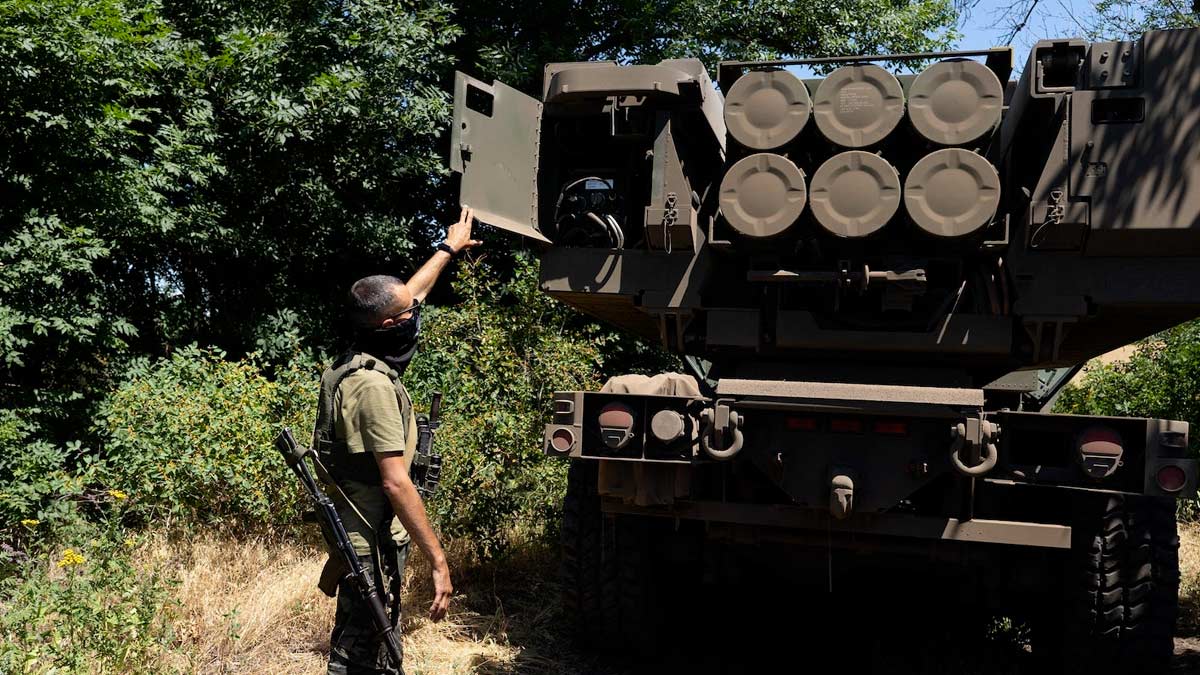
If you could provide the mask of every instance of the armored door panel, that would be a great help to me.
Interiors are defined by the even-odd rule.
[[[547,243],[548,239],[539,232],[537,218],[537,173],[542,103],[498,81],[488,85],[460,72],[456,73],[450,167],[461,174],[460,203],[474,208],[476,217],[484,223]]]
[[[1103,79],[1112,80],[1114,73],[1140,85],[1094,91],[1075,91],[1071,103],[1071,198],[1090,201],[1090,229],[1086,250],[1089,255],[1122,256],[1200,256],[1200,106],[1200,30],[1178,30],[1146,33],[1140,64],[1135,57],[1136,49],[1114,50]]]

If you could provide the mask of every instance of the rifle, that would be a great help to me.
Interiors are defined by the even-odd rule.
[[[359,560],[333,502],[320,488],[310,472],[305,458],[311,456],[317,471],[324,479],[327,473],[312,449],[299,446],[289,428],[284,427],[275,440],[275,445],[287,463],[303,484],[305,489],[316,505],[318,519],[331,535],[349,571],[346,576],[353,580],[363,600],[370,610],[372,622],[378,633],[377,637],[383,640],[392,661],[398,668],[402,662],[402,652],[383,604],[372,580]]]
[[[428,500],[436,493],[440,480],[440,473],[442,466],[442,456],[433,452],[433,444],[437,429],[440,425],[440,408],[442,397],[441,392],[433,392],[428,416],[418,415],[417,423],[418,431],[418,442],[410,472],[413,483],[422,499]]]

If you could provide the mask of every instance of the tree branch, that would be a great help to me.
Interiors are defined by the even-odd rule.
[[[1025,15],[1021,21],[1012,28],[1012,30],[1005,41],[1005,44],[1010,45],[1020,31],[1024,29],[1035,8],[1039,5],[1040,0],[1032,0]]]

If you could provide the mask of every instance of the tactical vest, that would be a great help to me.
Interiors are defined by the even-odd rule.
[[[394,385],[402,422],[406,426],[405,451],[406,461],[410,461],[416,449],[417,435],[414,431],[412,400],[400,381],[399,373],[382,361],[364,353],[347,352],[322,373],[319,411],[314,434],[313,446],[335,480],[352,480],[372,485],[378,485],[382,483],[376,460],[370,452],[358,453],[349,453],[346,439],[336,437],[336,395],[343,380],[354,372],[363,369],[373,370],[387,375]]]

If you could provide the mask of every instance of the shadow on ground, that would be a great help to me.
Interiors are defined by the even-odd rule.
[[[558,606],[557,551],[547,547],[526,548],[504,560],[470,566],[455,585],[468,591],[462,603],[463,640],[496,640],[517,648],[516,658],[497,664],[480,657],[473,665],[474,672],[495,675],[526,673],[629,675],[648,673],[687,673],[691,675],[789,672],[816,665],[852,673],[998,675],[1034,672],[1034,663],[1023,627],[995,617],[980,617],[969,607],[931,598],[940,595],[923,587],[903,589],[890,598],[847,594],[829,595],[824,588],[785,587],[777,580],[757,579],[731,584],[705,583],[674,600],[674,620],[654,637],[651,654],[636,657],[617,649],[605,654],[581,646],[564,624],[565,619]],[[1184,637],[1176,640],[1176,661],[1172,673],[1200,673],[1200,637]]]

